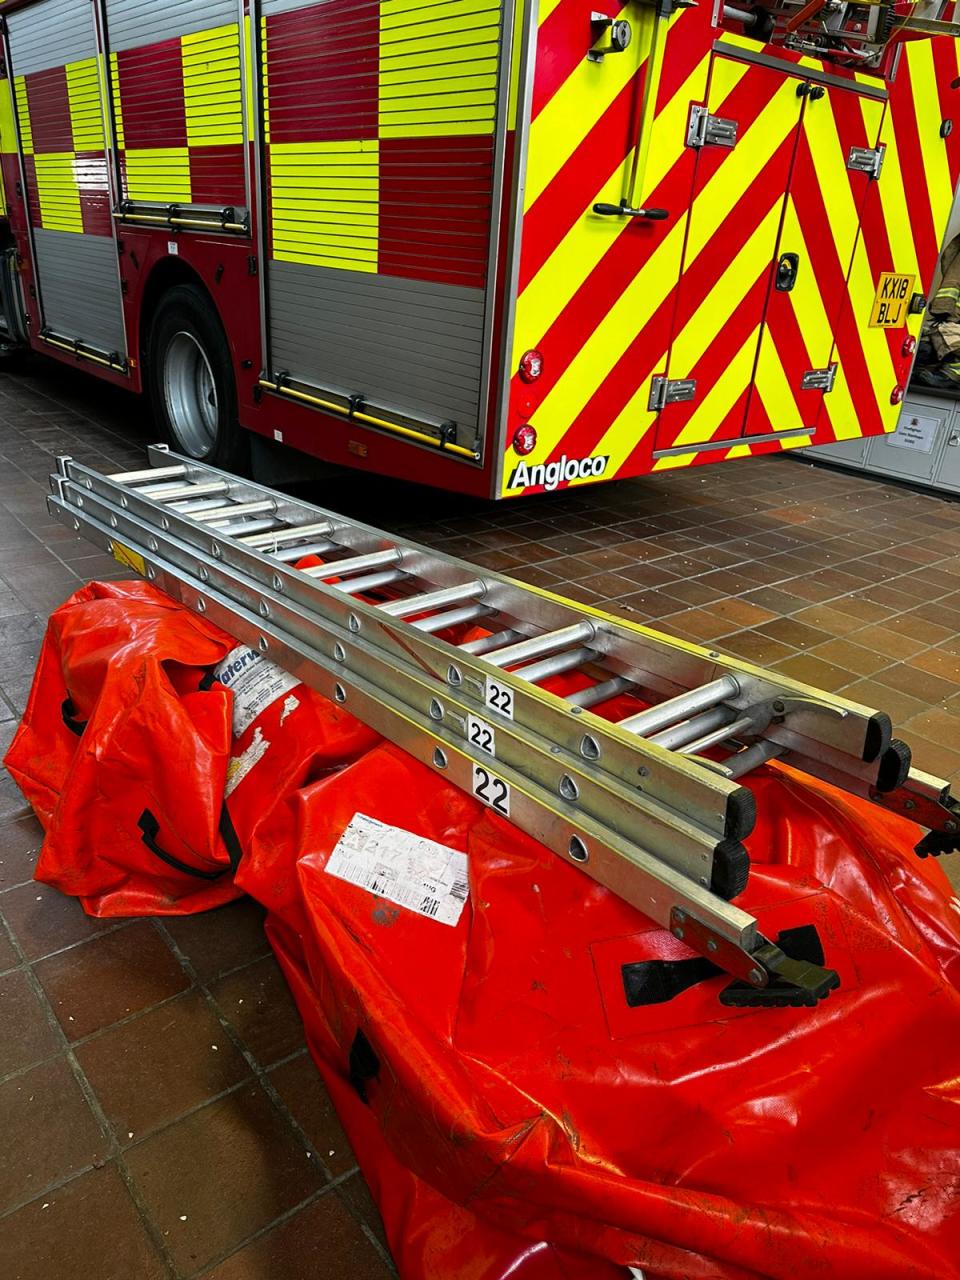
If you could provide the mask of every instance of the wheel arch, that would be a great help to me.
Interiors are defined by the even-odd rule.
[[[195,287],[205,295],[219,318],[226,335],[226,330],[220,310],[211,292],[201,275],[188,263],[178,256],[168,255],[158,259],[151,269],[143,290],[140,308],[139,343],[141,364],[145,368],[148,357],[151,331],[157,310],[165,294],[178,285],[189,284]]]

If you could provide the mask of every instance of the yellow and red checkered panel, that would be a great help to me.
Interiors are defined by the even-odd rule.
[[[831,87],[814,101],[797,95],[797,79],[745,61],[715,58],[709,12],[682,10],[669,21],[634,203],[668,209],[666,221],[651,223],[592,215],[595,202],[617,203],[628,189],[651,42],[641,11],[630,8],[635,50],[595,64],[574,56],[574,44],[590,6],[579,0],[541,0],[514,351],[542,351],[544,376],[532,386],[514,379],[504,467],[504,493],[521,491],[510,483],[520,458],[509,442],[522,422],[533,424],[537,441],[526,467],[592,457],[607,459],[586,480],[740,456],[759,449],[809,443],[801,434],[771,445],[753,442],[757,436],[818,424],[818,440],[892,429],[897,415],[890,396],[905,374],[904,331],[871,330],[867,324],[880,271],[917,272],[919,289],[928,284],[960,165],[956,136],[940,138],[940,120],[950,115],[949,84],[957,73],[957,45],[952,40],[917,41],[905,49],[888,108],[871,96]],[[708,103],[711,112],[738,122],[737,147],[692,149],[684,144],[690,103]],[[648,409],[652,377],[669,372],[670,377],[698,379],[697,398],[654,414]],[[846,166],[851,146],[872,147],[879,138],[887,149],[880,183]],[[773,289],[771,267],[783,251],[798,252],[802,265],[793,293]],[[834,361],[840,366],[834,391],[802,391],[801,377]],[[852,88],[884,82],[830,68]],[[724,44],[755,52],[756,43],[723,33]],[[802,70],[820,65],[777,52]]]
[[[413,4],[408,0],[328,0],[298,7],[267,6],[261,33],[268,163],[270,256],[275,260],[479,288],[484,287],[493,191],[493,151],[500,10],[499,0],[443,0],[438,4]]]
[[[229,24],[115,52],[110,55],[111,90],[124,198],[134,201],[242,207],[245,197],[241,66],[238,24]]]
[[[106,236],[112,235],[98,64],[96,57],[16,77],[14,89],[33,225],[51,230]]]

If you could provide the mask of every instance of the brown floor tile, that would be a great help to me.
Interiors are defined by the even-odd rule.
[[[202,983],[267,954],[271,951],[263,927],[266,911],[251,898],[247,897],[212,911],[189,916],[166,918],[163,922],[177,946],[182,951]]]
[[[837,691],[842,697],[872,709],[886,712],[890,716],[897,731],[914,716],[927,709],[927,704],[922,700],[910,696],[880,683],[875,679],[854,681]]]
[[[348,1206],[353,1214],[370,1229],[385,1248],[389,1248],[382,1218],[365,1181],[359,1173],[349,1178],[338,1187],[337,1193]]]
[[[0,897],[0,909],[28,960],[33,961],[110,929],[117,928],[118,921],[97,919],[86,915],[78,899],[62,894],[57,890],[38,882],[30,882],[10,889]]]
[[[0,922],[0,974],[16,966],[19,962],[19,957],[4,928]]]
[[[927,649],[906,660],[907,665],[929,673],[956,684],[960,685],[960,656],[945,650],[933,649]]]
[[[807,606],[792,615],[793,620],[820,630],[831,636],[840,637],[849,634],[863,626],[859,620],[829,604]]]
[[[787,591],[776,587],[760,587],[755,590],[747,592],[741,598],[760,607],[768,610],[775,615],[791,615],[808,608],[808,601],[791,594]]]
[[[700,609],[690,609],[659,618],[655,626],[671,631],[678,630],[695,638],[701,644],[713,640],[730,629],[730,621]]]
[[[341,1125],[320,1074],[308,1053],[304,1053],[270,1071],[269,1080],[322,1159],[326,1167],[334,1177],[340,1176],[357,1163],[348,1139]]]
[[[207,1266],[304,1200],[323,1185],[323,1175],[257,1083],[250,1085],[204,1107],[129,1149],[124,1158],[150,1215],[162,1235],[178,1269],[188,1274]]]
[[[188,977],[153,926],[145,921],[100,936],[35,965],[37,975],[69,1039],[79,1039],[180,992],[190,985]]]
[[[347,1280],[385,1280],[394,1274],[364,1234],[360,1225],[337,1196],[332,1193],[322,1197],[302,1210],[291,1219],[250,1244],[204,1275],[204,1280]]]
[[[890,663],[907,659],[927,647],[924,642],[903,634],[901,634],[882,624],[867,627],[850,634],[850,639],[856,643],[872,649],[878,653],[885,655]]]
[[[949,639],[956,634],[955,630],[924,619],[913,612],[901,615],[889,616],[880,623],[885,629],[918,641],[925,647],[932,646]]]
[[[27,973],[21,970],[9,973],[0,978],[0,1078],[52,1056],[60,1050],[61,1042],[50,1024],[47,1012],[32,987]]]
[[[102,1133],[65,1058],[60,1057],[12,1077],[0,1085],[0,1130],[4,1134],[0,1149],[0,1212],[31,1199],[49,1187],[108,1157],[109,1141]]]
[[[758,665],[768,665],[794,655],[795,651],[788,646],[756,630],[745,630],[726,636],[722,636],[712,642],[716,649],[745,661]]]
[[[818,628],[810,626],[791,617],[772,620],[756,628],[760,633],[796,649],[808,649],[829,641],[832,637],[829,633]]]
[[[879,682],[930,705],[942,703],[957,692],[957,684],[903,663],[898,663],[876,674],[875,679]]]
[[[830,601],[831,607],[859,620],[863,623],[877,623],[890,618],[895,612],[892,608],[869,601],[856,596],[844,596]]]
[[[32,877],[43,836],[43,831],[35,817],[30,816],[0,824],[0,891],[28,880]]]
[[[835,693],[849,682],[851,673],[847,670],[806,653],[802,653],[777,663],[775,669],[793,680]]]
[[[890,660],[886,655],[852,642],[850,639],[836,638],[811,650],[811,656],[841,667],[862,677],[867,677],[890,665]]]
[[[731,626],[748,627],[755,628],[772,620],[776,616],[769,610],[745,600],[741,597],[717,602],[706,607],[705,611],[714,616],[728,621]]]
[[[169,1272],[155,1250],[114,1163],[91,1171],[21,1208],[3,1223],[4,1271],[9,1280],[165,1280]]]
[[[937,707],[929,710],[925,710],[910,718],[902,728],[911,734],[915,734],[953,749],[960,749],[960,705],[953,709],[954,699],[944,708]]]
[[[77,1047],[76,1054],[122,1147],[140,1138],[239,1083],[250,1071],[202,994],[193,990],[112,1029]]]
[[[273,957],[269,956],[212,984],[210,990],[224,1016],[263,1067],[268,1066],[299,1050],[304,1043],[302,1022],[281,972]]]
[[[960,770],[960,751],[911,733],[909,741],[912,750],[914,766],[940,777],[949,777]]]

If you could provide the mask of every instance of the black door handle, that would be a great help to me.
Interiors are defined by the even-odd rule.
[[[799,267],[799,255],[795,253],[783,253],[778,260],[776,275],[776,290],[782,292],[789,292],[793,289],[797,279]]]

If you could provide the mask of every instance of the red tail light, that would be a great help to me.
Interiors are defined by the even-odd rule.
[[[522,356],[519,363],[519,375],[526,382],[533,382],[541,376],[543,368],[543,358],[539,351],[532,349],[525,352]]]

